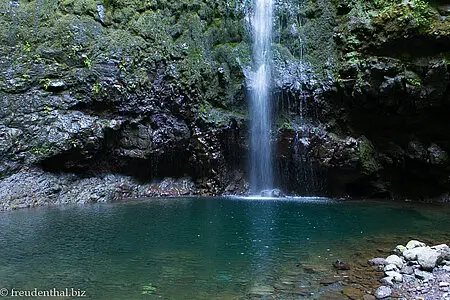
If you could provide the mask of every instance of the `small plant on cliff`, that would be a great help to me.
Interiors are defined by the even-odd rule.
[[[80,52],[83,48],[83,46],[81,45],[75,45],[71,47],[72,52],[73,56],[76,56],[78,52]]]
[[[281,129],[285,128],[288,129],[293,129],[292,125],[290,120],[286,120],[282,122],[280,128]]]
[[[32,49],[31,45],[27,40],[25,43],[25,51],[29,53],[29,51],[30,53]]]
[[[45,90],[47,90],[50,84],[51,80],[48,78],[43,78],[42,80],[41,78],[39,82],[43,84]]]
[[[92,92],[95,94],[99,94],[102,89],[102,85],[101,84],[97,82],[98,83],[95,83],[92,87]]]
[[[125,66],[125,63],[123,62],[122,61],[119,65],[119,69],[124,72],[128,71],[127,70]]]
[[[90,57],[86,55],[84,61],[85,66],[89,69],[91,69],[92,65],[92,62],[91,58],[88,58]]]
[[[51,108],[49,106],[45,105],[43,108],[44,108],[44,112],[49,115],[51,114]]]
[[[422,85],[420,81],[420,80],[413,78],[407,78],[406,80],[407,84],[409,84],[416,87],[421,87]]]

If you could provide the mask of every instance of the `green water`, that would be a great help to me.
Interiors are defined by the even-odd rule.
[[[314,199],[290,200],[250,200],[226,198],[184,198],[180,199],[149,199],[117,204],[103,204],[22,210],[0,214],[0,288],[23,290],[70,289],[85,290],[88,299],[247,299],[251,293],[259,293],[268,289],[274,295],[281,295],[279,299],[290,299],[289,291],[276,288],[283,284],[312,293],[301,297],[315,298],[327,288],[318,284],[320,277],[335,272],[330,265],[337,259],[352,260],[357,253],[372,252],[381,247],[392,247],[413,238],[429,241],[444,242],[450,240],[450,208],[401,205],[381,203],[345,203]],[[301,266],[314,266],[315,272],[306,272]],[[61,297],[57,299],[76,299]]]

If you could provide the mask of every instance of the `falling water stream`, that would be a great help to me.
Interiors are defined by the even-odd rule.
[[[270,138],[271,118],[270,91],[270,75],[272,27],[273,0],[256,0],[253,18],[253,58],[255,70],[251,95],[250,115],[251,121],[251,145],[250,162],[251,190],[253,194],[257,193],[265,189],[271,189],[273,186],[273,169]]]

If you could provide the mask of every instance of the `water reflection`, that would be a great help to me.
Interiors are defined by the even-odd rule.
[[[402,206],[383,203],[340,203],[321,199],[279,200],[254,200],[230,198],[183,198],[179,199],[155,199],[118,204],[104,204],[33,209],[0,214],[0,286],[20,288],[61,288],[73,286],[88,291],[89,299],[142,299],[143,287],[151,287],[155,297],[167,299],[209,299],[214,296],[227,297],[240,297],[248,294],[269,292],[285,294],[301,288],[321,292],[318,277],[333,271],[331,265],[335,259],[352,260],[355,254],[382,247],[392,247],[396,242],[403,243],[410,238],[441,242],[448,241],[450,229],[449,208],[443,208]]]

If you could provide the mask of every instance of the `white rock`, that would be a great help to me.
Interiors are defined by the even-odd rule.
[[[447,244],[441,244],[439,245],[431,246],[431,250],[432,249],[439,251],[444,251],[450,248]]]
[[[417,255],[417,260],[422,269],[427,270],[431,270],[435,267],[436,267],[438,263],[441,259],[440,253],[437,251],[427,247],[425,248],[418,248],[424,250],[420,252]]]
[[[405,259],[409,261],[413,260],[417,260],[420,266],[425,270],[432,270],[442,259],[441,253],[439,251],[435,250],[430,247],[418,247],[420,248],[415,248],[404,251],[403,255]]]
[[[386,258],[386,262],[389,264],[393,264],[397,266],[400,270],[403,266],[403,262],[401,258],[399,256],[395,255],[391,255]]]
[[[390,265],[386,265],[383,270],[384,272],[393,271],[397,271],[400,269],[394,264],[388,264]]]
[[[444,266],[443,265],[443,269],[448,272],[450,272],[450,266],[446,266],[448,265]]]
[[[375,291],[375,295],[377,299],[383,299],[388,297],[391,296],[392,292],[391,288],[390,288],[386,286],[381,286]]]
[[[419,247],[425,247],[426,245],[425,243],[415,240],[411,240],[407,243],[406,247],[407,249],[411,249]]]
[[[408,249],[404,246],[402,245],[397,245],[395,249],[395,251],[401,254],[402,253],[406,250]]]
[[[439,287],[446,287],[450,286],[450,283],[448,282],[440,282],[439,285]]]
[[[394,282],[403,282],[403,278],[401,274],[395,271],[389,271],[384,273],[389,277],[392,277]]]
[[[412,248],[414,249],[409,249],[404,251],[403,253],[403,257],[408,261],[417,260],[417,255],[421,250],[423,248]]]
[[[392,286],[394,285],[393,280],[395,278],[389,276],[382,278],[380,281],[381,283],[385,285]]]

